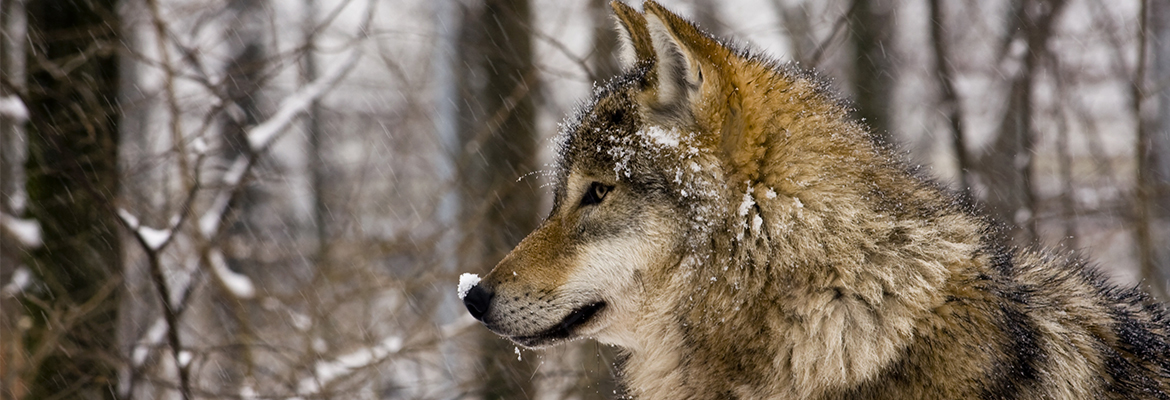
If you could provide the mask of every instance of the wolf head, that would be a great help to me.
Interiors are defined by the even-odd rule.
[[[863,127],[846,121],[847,109],[812,75],[729,47],[653,1],[645,1],[643,14],[617,1],[612,3],[617,19],[624,73],[605,84],[563,125],[558,150],[553,207],[547,219],[463,297],[469,312],[495,332],[525,346],[541,346],[585,336],[621,346],[633,346],[641,319],[656,310],[649,293],[674,280],[693,278],[701,266],[727,268],[727,262],[713,259],[733,256],[711,250],[759,246],[753,238],[768,234],[759,209],[762,200],[794,195],[818,184],[820,177],[848,164],[831,161],[859,157],[857,141],[867,138]],[[814,152],[801,151],[801,146],[818,149]]]

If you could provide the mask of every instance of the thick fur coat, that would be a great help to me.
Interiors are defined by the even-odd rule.
[[[1137,290],[1116,287],[1071,253],[1001,247],[996,227],[951,194],[907,167],[895,153],[873,140],[865,125],[849,117],[849,108],[814,75],[722,43],[656,3],[647,0],[642,13],[615,1],[627,72],[604,85],[563,127],[555,179],[554,207],[547,219],[463,298],[470,312],[494,332],[527,346],[543,346],[586,336],[621,347],[626,356],[621,375],[630,396],[642,399],[1170,399],[1170,355],[1165,308]]]

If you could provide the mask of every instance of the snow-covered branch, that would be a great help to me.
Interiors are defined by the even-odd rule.
[[[262,152],[300,115],[307,111],[313,102],[317,100],[336,86],[356,65],[361,56],[361,49],[356,45],[343,60],[333,66],[322,76],[310,84],[305,86],[282,101],[276,113],[266,121],[249,129],[247,136],[251,149],[255,152]]]
[[[32,282],[32,275],[30,270],[24,266],[20,266],[12,273],[11,281],[0,290],[0,297],[13,297],[27,289]]]
[[[0,212],[0,226],[6,234],[10,235],[16,239],[21,245],[27,248],[34,248],[38,247],[42,244],[41,229],[39,223],[35,220],[30,220],[22,219]]]
[[[314,368],[314,375],[300,381],[297,393],[301,396],[309,396],[319,393],[325,386],[338,379],[348,376],[354,371],[374,365],[382,361],[401,350],[403,343],[402,337],[391,336],[370,347],[360,349],[338,357],[334,360],[317,362]]]
[[[26,122],[29,117],[29,111],[23,102],[16,96],[7,96],[3,97],[0,97],[0,119],[8,119],[18,124]]]
[[[173,226],[165,230],[156,229],[140,224],[138,218],[124,209],[119,208],[116,213],[123,222],[146,247],[153,251],[158,251],[171,240],[174,230],[178,226]],[[177,222],[179,218],[173,218],[171,222]]]
[[[150,349],[160,344],[166,335],[168,327],[164,318],[158,318],[150,327],[135,346],[131,355],[131,362],[133,367],[139,367],[145,362],[149,353]]]
[[[239,156],[233,163],[221,179],[224,189],[215,195],[211,205],[199,219],[199,228],[204,238],[209,239],[213,238],[218,231],[222,219],[227,211],[230,201],[242,179],[245,174],[250,168],[251,163],[248,157],[244,156]]]
[[[218,231],[222,220],[228,210],[231,199],[238,190],[244,177],[251,169],[257,156],[267,150],[298,116],[306,112],[311,104],[333,89],[356,65],[362,54],[359,47],[354,46],[345,59],[331,67],[326,74],[284,99],[272,117],[248,130],[247,137],[253,154],[249,156],[241,156],[235,159],[222,178],[223,190],[215,195],[210,207],[199,219],[199,230],[206,239],[213,238]]]
[[[213,274],[222,285],[234,296],[239,299],[249,299],[255,296],[255,287],[251,279],[245,275],[232,271],[228,266],[223,254],[217,249],[214,248],[209,251],[208,257]]]

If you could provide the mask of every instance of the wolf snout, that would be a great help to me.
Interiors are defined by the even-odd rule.
[[[470,314],[477,320],[483,320],[483,316],[487,313],[494,294],[483,287],[483,285],[477,284],[469,289],[463,301]]]

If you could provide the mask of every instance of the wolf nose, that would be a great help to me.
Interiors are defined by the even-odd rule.
[[[482,287],[482,285],[475,285],[469,289],[463,301],[470,314],[477,320],[481,320],[488,310],[493,294]]]

